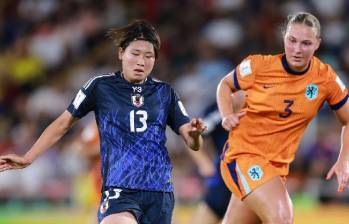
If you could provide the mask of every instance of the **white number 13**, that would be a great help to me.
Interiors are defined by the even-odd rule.
[[[146,123],[148,116],[147,111],[141,110],[136,111],[136,114],[134,110],[133,110],[131,111],[130,112],[130,126],[131,132],[144,132],[147,128],[147,123]],[[138,115],[139,115],[139,120],[143,126],[135,128],[135,114]]]

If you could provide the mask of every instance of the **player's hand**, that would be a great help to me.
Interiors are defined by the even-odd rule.
[[[222,122],[222,126],[226,131],[230,131],[236,127],[237,127],[240,121],[240,118],[246,115],[246,113],[244,110],[243,112],[233,113],[228,115],[224,117],[223,116]]]
[[[32,163],[24,158],[24,157],[16,155],[17,154],[7,154],[9,155],[0,156],[0,172],[7,170],[14,169],[22,169],[30,165]]]
[[[342,192],[346,189],[344,188],[349,188],[349,161],[342,161],[338,160],[332,167],[328,173],[326,177],[326,180],[328,180],[332,178],[333,174],[336,174],[338,183],[338,192]]]
[[[207,126],[206,125],[202,120],[203,119],[197,118],[193,118],[190,123],[191,127],[191,129],[189,131],[189,135],[193,138],[198,138],[203,132],[207,130]]]

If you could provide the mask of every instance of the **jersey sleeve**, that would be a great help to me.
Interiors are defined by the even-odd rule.
[[[330,66],[328,66],[328,70],[327,70],[329,78],[327,85],[328,94],[326,99],[332,110],[337,110],[341,108],[344,105],[348,99],[348,90],[344,84],[341,80],[336,74]]]
[[[91,111],[94,110],[95,106],[95,92],[97,80],[92,79],[86,83],[78,92],[67,109],[72,115],[72,116],[77,118],[81,118]]]
[[[184,124],[190,122],[190,120],[185,108],[178,95],[171,87],[171,101],[167,123],[178,135],[179,133],[179,128]]]
[[[235,69],[232,73],[233,77],[233,83],[236,90],[245,90],[249,88],[254,84],[255,78],[258,72],[258,70],[262,63],[261,64],[263,57],[262,55],[251,55],[244,59]]]

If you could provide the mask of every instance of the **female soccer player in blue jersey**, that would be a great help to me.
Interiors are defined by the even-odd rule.
[[[167,125],[182,136],[187,145],[194,150],[199,150],[202,141],[201,134],[206,128],[204,124],[200,119],[194,118],[190,120],[178,96],[170,86],[149,76],[153,68],[160,49],[160,39],[154,27],[145,21],[136,21],[119,30],[112,30],[108,33],[118,46],[118,56],[122,63],[122,71],[98,76],[91,79],[79,90],[76,96],[67,109],[54,122],[50,124],[32,147],[24,156],[11,154],[0,157],[0,171],[25,168],[29,165],[40,155],[60,139],[71,127],[76,120],[84,116],[90,111],[94,111],[99,131],[100,139],[103,183],[102,198],[98,216],[100,224],[152,224],[156,223],[170,224],[174,205],[173,188],[171,176],[172,167],[165,144],[166,140],[165,130]]]

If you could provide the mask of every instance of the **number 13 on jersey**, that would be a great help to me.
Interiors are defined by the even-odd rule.
[[[147,128],[147,120],[148,116],[147,111],[142,110],[138,110],[138,111],[133,110],[131,111],[130,112],[130,131],[133,132],[144,132]],[[141,123],[141,127],[135,127],[136,125],[135,126],[136,121],[138,121]]]

